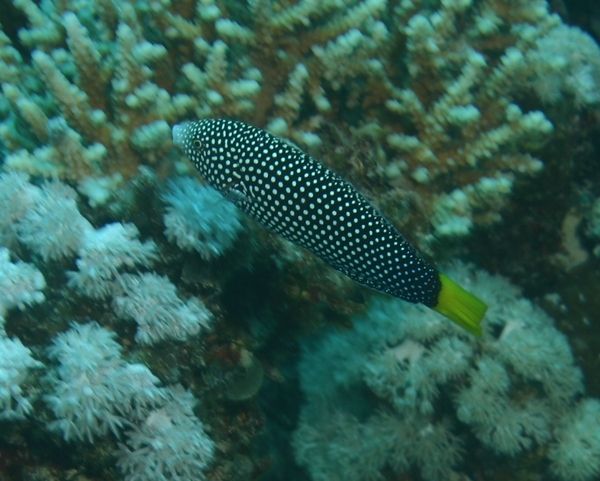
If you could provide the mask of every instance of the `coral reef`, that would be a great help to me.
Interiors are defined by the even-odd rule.
[[[552,468],[557,477],[564,480],[584,480],[597,477],[600,472],[600,430],[598,429],[600,417],[600,402],[595,399],[584,399],[575,409],[572,413],[563,420],[557,431],[557,443],[552,445],[548,456],[552,462]]]
[[[32,265],[20,261],[16,263],[10,262],[10,255],[8,249],[0,246],[0,333],[4,332],[3,331],[5,316],[8,310],[16,307],[23,309],[26,305],[30,305],[42,302],[45,300],[42,290],[46,285],[45,280],[41,272]]]
[[[335,479],[356,480],[377,478],[387,465],[399,474],[418,466],[425,480],[454,479],[464,446],[457,423],[468,426],[479,441],[498,454],[514,456],[540,445],[546,445],[554,438],[560,442],[551,451],[554,472],[565,478],[567,472],[578,472],[582,479],[591,479],[597,469],[597,441],[586,443],[584,434],[570,435],[571,430],[577,430],[582,416],[593,416],[594,411],[571,407],[583,390],[582,378],[565,336],[556,329],[548,316],[519,295],[519,291],[505,280],[459,265],[449,272],[490,305],[481,341],[468,336],[419,307],[388,299],[374,299],[365,315],[355,320],[354,330],[346,333],[332,331],[307,344],[300,366],[302,387],[307,399],[294,440],[297,460],[306,466],[314,480]],[[454,413],[440,406],[451,401],[454,406]],[[594,407],[598,401],[588,398],[583,405]],[[551,428],[561,422],[561,431],[555,434]]]
[[[58,259],[71,256],[81,248],[86,234],[90,233],[93,229],[92,225],[80,214],[75,201],[77,194],[74,189],[60,182],[50,182],[41,187],[22,219],[17,224],[18,237],[20,241],[42,256],[43,260]]]
[[[115,293],[121,282],[120,268],[149,267],[151,261],[156,258],[156,247],[153,241],[142,243],[137,239],[140,231],[132,224],[112,223],[101,228],[87,233],[78,252],[78,258],[76,262],[78,270],[70,272],[68,286],[92,298],[105,298]]]
[[[365,159],[378,156],[378,165],[369,174],[384,183],[376,192],[382,203],[406,201],[406,191],[416,195],[432,228],[421,227],[414,237],[427,246],[432,240],[428,234],[451,237],[468,235],[473,226],[497,221],[518,176],[538,173],[544,164],[532,156],[566,121],[556,114],[555,103],[572,104],[571,111],[597,105],[600,98],[600,50],[589,36],[550,13],[544,0],[520,2],[508,9],[500,0],[439,2],[371,0],[317,3],[306,1],[282,5],[268,1],[251,1],[247,14],[224,1],[131,3],[91,2],[81,9],[73,2],[35,4],[25,0],[14,3],[27,20],[17,37],[2,35],[0,73],[5,100],[0,111],[0,136],[8,153],[4,167],[84,183],[91,177],[113,190],[120,181],[114,174],[129,176],[142,164],[165,162],[172,150],[169,125],[186,118],[233,117],[265,127],[333,160],[322,142],[332,143],[323,129],[333,122],[340,133],[364,139],[373,146]],[[414,226],[414,219],[399,216],[397,221]]]
[[[170,241],[176,243],[182,250],[196,250],[203,258],[207,259],[224,254],[236,239],[242,227],[240,219],[240,214],[234,204],[228,201],[216,190],[211,187],[202,185],[192,178],[184,177],[170,182],[164,199],[168,206],[164,217],[165,233]]]
[[[120,445],[117,463],[123,473],[125,481],[159,481],[167,479],[186,481],[207,479],[204,472],[213,459],[215,444],[205,433],[202,424],[194,415],[192,409],[196,401],[191,393],[184,391],[180,386],[168,389],[168,400],[155,410],[151,410],[136,429],[126,433],[127,439],[125,443]]]
[[[132,275],[124,275],[120,283],[122,292],[113,298],[113,306],[116,314],[122,318],[134,318],[138,325],[135,340],[143,344],[152,344],[165,339],[185,340],[199,333],[201,328],[210,329],[209,323],[212,316],[200,299],[191,297],[186,303],[177,296],[176,287],[166,277],[162,277],[152,273],[147,273],[140,276]]]
[[[597,372],[599,200],[600,49],[586,33],[565,23],[547,0],[251,0],[124,0],[0,0],[0,450],[2,479],[210,479],[216,481],[336,479],[524,479],[545,477],[591,481],[600,473]],[[262,230],[225,199],[190,176],[193,170],[171,141],[172,125],[209,116],[244,120],[296,144],[347,178],[426,255],[437,260],[460,255],[477,260],[478,268],[456,267],[454,275],[491,303],[481,340],[473,339],[430,312],[373,294],[323,265],[318,259]],[[483,271],[508,273],[524,290]],[[306,342],[305,336],[326,324],[327,331]],[[297,366],[299,338],[305,347]],[[551,312],[556,324],[538,306]]]
[[[8,419],[21,418],[32,411],[32,405],[29,399],[23,395],[23,390],[21,385],[26,381],[30,369],[43,367],[43,364],[33,358],[30,350],[22,344],[20,340],[7,338],[0,335],[0,419]]]
[[[74,324],[70,330],[58,335],[50,349],[50,356],[60,362],[52,383],[54,387],[53,393],[46,396],[45,400],[57,419],[49,424],[50,429],[60,431],[66,441],[77,440],[94,441],[94,436],[101,436],[111,432],[117,436],[121,428],[140,418],[167,395],[158,387],[159,381],[144,364],[128,364],[121,357],[121,347],[115,340],[115,335],[94,322],[84,324]]]

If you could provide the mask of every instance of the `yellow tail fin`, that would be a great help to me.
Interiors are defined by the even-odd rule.
[[[442,273],[439,274],[442,286],[438,298],[438,303],[431,308],[448,318],[471,333],[479,337],[482,335],[482,329],[480,323],[487,309],[487,305],[474,295],[468,292]]]

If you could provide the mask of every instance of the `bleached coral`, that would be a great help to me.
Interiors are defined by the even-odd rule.
[[[68,285],[90,297],[97,298],[106,298],[112,294],[121,269],[141,266],[148,267],[157,256],[155,243],[151,241],[141,242],[137,239],[139,232],[133,223],[124,224],[116,222],[106,225],[100,229],[91,231],[86,235],[78,252],[79,257],[76,262],[79,271],[69,272],[69,278]]]
[[[24,173],[15,172],[0,174],[0,246],[11,247],[14,242],[16,242],[17,234],[14,226],[17,220],[21,219],[27,211],[35,202],[39,194],[39,189],[31,185],[28,181],[28,175]]]
[[[397,413],[384,411],[373,414],[366,421],[357,419],[364,399],[358,399],[357,416],[340,409],[331,411],[323,404],[316,416],[313,409],[305,410],[301,415],[299,426],[294,435],[293,444],[297,461],[306,466],[313,481],[362,481],[368,479],[383,479],[380,473],[389,465],[396,474],[408,471],[412,465],[419,465],[424,480],[448,480],[457,477],[453,468],[461,459],[462,443],[445,422],[435,423],[427,419],[416,417],[407,412],[405,417]]]
[[[495,178],[482,177],[477,183],[470,185],[463,189],[456,189],[450,193],[437,196],[433,204],[433,213],[431,221],[437,235],[451,237],[463,237],[469,233],[474,224],[473,219],[477,213],[485,211],[485,207],[502,201],[512,190],[515,177],[511,174],[500,174]],[[541,170],[543,166],[541,162],[531,159],[531,173]],[[499,220],[501,216],[492,214],[489,220]]]
[[[193,408],[196,401],[192,394],[180,387],[173,387],[168,389],[169,400],[148,413],[140,423],[126,433],[126,443],[119,443],[118,459],[117,463],[127,481],[163,481],[169,479],[184,481],[201,481],[207,479],[204,472],[214,458],[215,444],[205,433],[203,423],[193,414]]]
[[[454,27],[449,25],[456,16],[465,13],[454,9],[448,4],[443,4],[439,10],[431,14],[416,14],[411,18],[407,29],[409,53],[409,71],[414,82],[426,82],[426,76],[432,76],[442,89],[442,93],[434,99],[422,99],[418,89],[393,89],[385,107],[401,118],[406,115],[417,128],[416,134],[390,133],[386,139],[390,148],[399,152],[402,157],[402,170],[409,174],[423,198],[431,198],[431,215],[436,234],[459,237],[468,234],[475,222],[490,223],[499,220],[498,210],[511,192],[515,174],[536,174],[542,169],[543,163],[529,154],[528,149],[520,146],[534,139],[541,141],[552,134],[554,127],[542,111],[523,112],[512,100],[511,80],[516,77],[526,79],[529,75],[520,67],[523,62],[523,53],[516,47],[507,49],[499,61],[489,65],[483,54],[473,49],[464,49],[456,44]],[[453,176],[453,184],[460,183],[460,178],[477,166],[477,175],[450,193],[436,191],[437,179],[450,171]],[[437,52],[434,61],[425,58],[431,49]],[[484,116],[493,119],[491,123],[479,121]],[[458,139],[453,132],[457,127],[460,133]],[[545,21],[551,23],[556,20],[549,16]],[[456,73],[450,77],[446,76],[449,70]],[[536,34],[541,35],[543,29],[541,25]],[[464,10],[471,6],[469,2],[463,5]]]
[[[20,418],[32,411],[32,406],[29,398],[23,395],[22,385],[26,380],[31,369],[43,367],[42,363],[34,359],[30,350],[22,344],[20,340],[16,339],[10,339],[0,334],[0,419]]]
[[[167,51],[163,45],[152,44],[143,38],[136,12],[131,6],[117,9],[104,9],[91,2],[85,9],[72,2],[60,5],[47,2],[39,8],[42,15],[34,15],[35,8],[19,4],[31,21],[27,28],[21,29],[21,37],[26,38],[32,62],[28,64],[21,59],[22,66],[6,83],[15,113],[31,127],[32,132],[18,135],[8,133],[15,119],[10,119],[3,132],[11,153],[6,160],[7,165],[38,175],[55,176],[76,180],[102,172],[112,174],[117,169],[111,164],[119,158],[120,168],[133,170],[141,157],[152,162],[157,154],[170,146],[169,137],[160,137],[161,130],[150,127],[189,110],[189,97],[173,96],[154,82],[154,71],[148,67],[164,60]],[[61,44],[69,48],[60,50],[59,57],[48,54]],[[38,34],[29,36],[35,30],[54,33],[48,36]],[[98,15],[93,22],[89,17],[101,11],[107,15]],[[57,136],[52,133],[53,126],[58,126]],[[35,26],[41,16],[45,23]],[[158,135],[148,136],[149,129]],[[31,82],[21,82],[30,76]],[[109,11],[118,17],[113,19]]]
[[[52,394],[45,396],[45,401],[57,419],[47,425],[51,429],[60,432],[66,441],[79,440],[93,442],[94,436],[105,436],[109,431],[118,437],[120,429],[143,417],[156,405],[165,399],[166,394],[163,388],[158,387],[159,381],[144,364],[128,364],[121,357],[121,347],[115,340],[115,334],[100,326],[95,321],[84,324],[73,324],[70,330],[58,335],[49,351],[50,356],[60,363],[55,374],[51,379],[54,389]]]
[[[18,239],[40,255],[45,260],[57,260],[72,255],[82,246],[85,236],[93,230],[92,224],[79,213],[76,202],[77,194],[74,189],[60,182],[47,182],[40,189],[39,194],[24,215],[17,223]]]
[[[448,424],[436,421],[431,414],[441,386],[467,370],[472,350],[456,331],[432,317],[430,326],[426,319],[419,336],[412,336],[423,312],[418,310],[411,316],[403,316],[405,304],[398,300],[373,299],[369,314],[360,320],[355,320],[353,332],[347,333],[332,333],[307,345],[300,367],[301,384],[308,401],[302,412],[298,429],[294,435],[293,444],[297,461],[308,469],[313,481],[377,479],[385,466],[391,466],[395,473],[403,473],[418,465],[424,478],[430,480],[450,479],[460,458],[461,443]],[[445,334],[438,346],[431,341],[439,336],[441,330]],[[373,403],[372,395],[382,399],[381,403]],[[402,321],[414,318],[410,324]]]
[[[471,372],[471,384],[457,395],[457,415],[460,420],[472,426],[477,437],[485,444],[498,453],[513,455],[530,448],[536,443],[542,445],[551,439],[551,425],[556,416],[552,411],[550,406],[544,399],[528,398],[517,402],[509,397],[512,387],[506,367],[492,358],[485,356],[477,362],[477,369]]]
[[[600,103],[600,48],[592,37],[578,28],[565,25],[558,25],[536,41],[535,49],[530,50],[526,56],[528,62],[532,65],[535,75],[531,81],[532,88],[545,102],[557,102],[565,95],[572,96],[579,107],[588,106]]]
[[[574,410],[563,421],[558,427],[556,436],[557,442],[551,446],[548,456],[552,462],[551,466],[554,473],[558,478],[567,481],[586,481],[596,478],[600,472],[600,400],[587,398],[581,401]]]
[[[442,395],[454,399],[455,418],[469,426],[477,439],[496,452],[514,456],[536,445],[547,445],[553,438],[552,427],[563,419],[574,401],[583,391],[582,374],[576,366],[566,338],[554,327],[551,319],[542,311],[520,296],[519,290],[503,279],[463,266],[457,266],[448,273],[490,306],[483,324],[484,333],[481,340],[469,336],[434,313],[420,306],[408,305],[397,299],[372,298],[367,314],[354,320],[354,329],[349,332],[332,332],[307,344],[300,368],[302,387],[308,401],[302,412],[300,425],[294,439],[297,460],[308,468],[313,479],[335,479],[340,452],[349,459],[340,479],[376,479],[383,464],[388,463],[400,474],[413,466],[419,466],[424,479],[448,479],[460,457],[457,438],[451,427],[439,424],[438,401]],[[370,433],[359,445],[356,440],[358,433]],[[377,439],[368,449],[362,447],[367,440]],[[428,438],[425,433],[437,431],[437,435]]]
[[[46,286],[45,280],[41,272],[32,265],[19,261],[15,263],[10,262],[10,254],[7,248],[0,247],[0,334],[4,329],[4,322],[7,311],[15,307],[23,310],[25,306],[43,302],[45,298],[42,291]]]
[[[78,183],[77,188],[78,192],[88,198],[89,205],[94,208],[105,204],[123,185],[124,178],[121,174],[117,173],[111,176],[97,177],[87,177],[83,179]]]
[[[391,442],[377,431],[375,424],[359,422],[355,417],[345,413],[335,412],[328,418],[323,417],[318,426],[308,422],[301,418],[299,427],[294,436],[293,444],[296,458],[300,463],[308,466],[312,481],[357,481],[367,479],[373,479],[373,473],[382,469],[387,460],[381,453],[389,451]]]
[[[518,104],[532,88],[544,99],[563,101],[567,110],[572,95],[579,106],[597,105],[600,52],[589,37],[551,14],[546,1],[517,2],[509,8],[497,0],[467,1],[334,0],[282,3],[270,0],[248,2],[248,15],[215,2],[195,0],[189,3],[153,2],[151,9],[129,3],[122,8],[107,7],[103,2],[69,2],[17,3],[29,22],[18,33],[28,55],[21,55],[8,36],[2,36],[0,62],[5,100],[0,127],[0,135],[8,152],[4,166],[43,176],[82,181],[90,176],[107,178],[117,172],[131,176],[141,164],[155,164],[172,149],[168,125],[190,118],[225,117],[249,121],[312,149],[325,141],[321,127],[330,122],[343,134],[377,120],[381,134],[376,137],[378,164],[368,175],[385,177],[378,193],[387,200],[408,190],[420,199],[419,215],[433,220],[434,234],[459,237],[468,234],[475,225],[497,222],[517,176],[538,173],[543,163],[531,155],[554,134],[553,123],[561,127],[567,116],[549,119],[548,103],[531,98],[526,107]],[[198,249],[189,226],[178,224],[177,243]],[[468,202],[456,205],[452,192],[463,192]],[[428,232],[417,232],[417,241],[429,242]]]
[[[0,244],[19,241],[28,246],[45,260],[57,260],[77,254],[77,271],[69,272],[69,286],[90,297],[105,298],[112,294],[121,271],[142,266],[149,267],[151,262],[157,258],[157,250],[154,241],[138,241],[139,231],[133,224],[114,222],[97,229],[80,213],[77,205],[78,195],[74,189],[59,181],[44,183],[41,188],[30,184],[26,175],[17,173],[7,173],[0,176],[0,185],[3,189],[0,195],[0,213],[4,214],[4,221],[0,221]],[[8,275],[4,281],[10,282]]]
[[[163,197],[167,205],[167,212],[164,217],[165,233],[170,241],[175,243],[183,250],[195,250],[203,257],[207,259],[222,255],[229,248],[237,238],[242,227],[239,211],[234,204],[228,201],[216,190],[209,186],[201,185],[198,181],[188,177],[183,177],[169,183],[168,190]]]
[[[171,339],[183,341],[197,334],[203,329],[210,329],[210,322],[212,315],[199,298],[192,297],[185,302],[177,295],[176,287],[166,278],[154,273],[148,273],[140,275],[123,275],[120,280],[121,293],[113,298],[113,307],[118,316],[126,319],[133,318],[139,326],[134,339],[143,344],[153,344],[164,340]]]

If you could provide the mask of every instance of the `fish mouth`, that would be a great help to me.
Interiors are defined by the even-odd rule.
[[[177,124],[172,127],[172,134],[173,144],[177,146],[178,147],[183,149],[184,145],[185,129],[185,124]]]

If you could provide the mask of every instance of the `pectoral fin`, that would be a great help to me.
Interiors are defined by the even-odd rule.
[[[252,200],[250,192],[240,177],[236,175],[239,179],[234,181],[225,189],[224,193],[224,197],[236,205],[246,204],[252,202]]]

